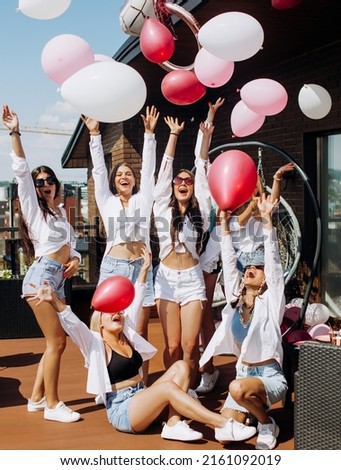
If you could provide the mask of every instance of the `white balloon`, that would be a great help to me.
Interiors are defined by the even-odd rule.
[[[298,96],[298,100],[299,106],[302,112],[308,117],[312,119],[319,119],[323,118],[330,112],[332,104],[332,100],[330,95],[328,91],[320,85],[314,84],[305,84],[301,89]]]
[[[19,5],[17,10],[21,12],[25,15],[32,18],[42,20],[47,20],[55,18],[63,14],[69,7],[71,3],[71,0],[19,0]]]
[[[80,113],[95,119],[101,122],[121,122],[131,118],[140,111],[144,104],[147,96],[147,91],[145,83],[141,75],[131,67],[125,64],[114,61],[101,61],[88,65],[71,76],[63,83],[60,89],[61,94],[66,102],[72,106]]]
[[[241,61],[249,58],[256,54],[261,49],[264,39],[264,34],[261,24],[254,18],[247,14],[239,12],[229,12],[215,16],[203,25],[199,30],[198,37],[200,44],[212,54],[225,60],[234,61]]]
[[[325,323],[331,315],[331,313],[327,306],[323,304],[319,303],[314,303],[309,305],[308,305],[306,310],[305,317],[305,323],[309,326],[311,326]]]
[[[95,54],[94,57],[95,62],[108,61],[113,61],[115,60],[111,57],[107,55],[101,54]]]
[[[126,0],[124,4],[121,8],[119,18],[121,28],[123,32],[129,35],[135,36],[139,36],[145,21],[148,18],[156,19],[153,3],[153,0]]]

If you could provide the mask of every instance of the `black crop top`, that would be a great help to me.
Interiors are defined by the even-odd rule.
[[[132,378],[139,374],[139,368],[142,366],[143,360],[139,352],[132,348],[132,357],[130,358],[121,355],[113,350],[110,361],[107,366],[108,373],[110,378],[111,384],[115,384]]]

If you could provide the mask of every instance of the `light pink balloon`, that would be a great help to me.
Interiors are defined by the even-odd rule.
[[[72,75],[84,67],[95,62],[94,54],[89,44],[83,38],[70,34],[64,34],[55,37],[46,44],[42,52],[41,59],[41,63],[43,70],[50,79],[56,83],[61,84]]]
[[[239,101],[234,107],[232,111],[230,120],[231,124],[231,128],[234,135],[238,137],[242,137],[247,136],[255,132],[260,129],[263,124],[265,120],[265,116],[256,113],[248,108],[243,101]]]
[[[288,96],[284,87],[278,82],[274,80],[266,78],[259,78],[251,81],[244,85],[240,91],[241,98],[248,108],[256,113],[268,116],[277,114],[283,110],[287,104],[288,100]]]
[[[232,76],[234,71],[234,62],[225,60],[215,56],[202,47],[198,52],[195,59],[194,66],[194,71],[199,81],[208,87],[214,88],[222,86],[228,82]]]

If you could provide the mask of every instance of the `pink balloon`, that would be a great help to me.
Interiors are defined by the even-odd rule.
[[[278,82],[274,80],[265,78],[253,80],[242,87],[240,94],[242,100],[249,109],[256,113],[268,116],[277,114],[283,110],[287,104],[288,100],[288,96],[284,87]]]
[[[111,313],[113,314],[125,310],[132,302],[134,298],[135,292],[134,284],[129,280],[131,279],[118,275],[116,276],[112,276],[104,280],[96,289],[91,302],[92,307],[96,310],[107,313]]]
[[[174,52],[175,46],[173,35],[167,27],[158,21],[152,18],[147,18],[144,23],[140,35],[140,47],[143,54],[149,61],[156,63],[161,63],[170,59]]]
[[[273,8],[280,9],[287,9],[295,7],[301,3],[303,1],[301,0],[271,0],[271,4]]]
[[[162,81],[161,88],[162,93],[167,100],[176,105],[186,105],[193,104],[204,96],[206,92],[206,87],[200,82],[192,71],[184,70],[174,70],[167,74]]]
[[[42,52],[41,59],[41,64],[44,71],[48,77],[56,83],[61,84],[72,75],[84,67],[91,64],[95,61],[94,55],[88,43],[80,37],[70,34],[64,34],[55,37],[46,44]]]
[[[252,195],[257,183],[257,168],[252,158],[244,152],[239,150],[229,150],[220,154],[212,163],[208,177],[208,183],[211,194],[213,198],[221,210],[227,210],[234,211],[248,200]]]
[[[194,66],[194,71],[199,81],[208,87],[214,88],[222,86],[228,82],[232,76],[234,71],[234,62],[225,60],[215,56],[202,47],[198,52],[195,59]]]
[[[238,137],[244,137],[249,135],[255,132],[260,129],[263,124],[265,120],[265,116],[256,113],[248,108],[241,99],[234,107],[232,111],[230,120],[231,124],[231,128],[234,135]]]

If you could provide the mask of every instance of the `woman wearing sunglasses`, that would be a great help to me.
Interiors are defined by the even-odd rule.
[[[40,285],[43,280],[48,282],[56,292],[61,301],[65,303],[64,283],[66,278],[71,278],[77,271],[81,255],[76,251],[73,230],[67,220],[65,210],[56,204],[56,199],[59,194],[60,184],[54,172],[48,166],[41,166],[30,172],[20,138],[19,121],[17,114],[4,104],[3,109],[3,122],[10,131],[12,142],[12,166],[18,185],[18,192],[21,211],[19,223],[20,233],[25,256],[28,264],[33,261],[23,281],[23,296],[32,291],[31,282]],[[66,345],[66,335],[60,324],[57,313],[50,304],[46,303],[37,306],[29,301],[30,306],[42,331],[46,341],[46,349],[40,361],[31,396],[26,407],[29,412],[44,411],[44,419],[65,422],[73,422],[80,419],[80,415],[69,408],[59,399],[58,390],[61,357]]]
[[[197,376],[199,356],[199,339],[203,310],[203,303],[206,299],[205,286],[202,272],[199,262],[199,256],[202,246],[203,236],[208,227],[211,203],[207,181],[208,163],[208,149],[214,127],[200,123],[202,141],[200,157],[196,159],[196,175],[183,168],[173,177],[173,163],[177,141],[184,128],[184,123],[179,123],[177,118],[166,117],[165,121],[170,130],[170,134],[154,191],[154,216],[159,242],[159,255],[160,261],[155,280],[155,299],[165,338],[164,362],[166,370],[179,359],[184,359],[191,367],[191,390],[195,385]]]
[[[141,254],[145,246],[150,252],[150,221],[153,202],[152,193],[155,181],[156,142],[155,137],[155,130],[159,116],[156,107],[146,108],[146,115],[141,115],[144,125],[144,141],[142,153],[141,180],[140,189],[137,188],[137,179],[132,165],[126,162],[115,164],[108,178],[101,138],[99,122],[91,118],[81,117],[90,134],[90,151],[93,164],[92,174],[94,179],[96,203],[102,219],[106,233],[106,246],[101,265],[98,283],[113,275],[121,275],[127,277],[134,283],[138,277],[143,261]],[[152,267],[149,268],[147,280],[147,285],[143,307],[137,330],[144,338],[148,339],[148,326],[151,307],[155,306]],[[146,384],[148,379],[148,361],[143,364],[144,380]]]
[[[248,418],[258,422],[257,431],[256,449],[269,450],[276,446],[279,428],[272,417],[267,414],[271,405],[285,399],[287,384],[282,370],[283,352],[280,326],[282,322],[285,306],[284,283],[283,271],[278,246],[276,230],[272,224],[272,212],[277,203],[264,193],[257,199],[259,212],[263,227],[264,259],[262,263],[247,265],[242,278],[237,266],[238,256],[234,248],[230,228],[230,215],[224,212],[220,213],[222,239],[221,243],[223,268],[227,304],[222,313],[222,321],[201,357],[200,364],[204,365],[212,356],[222,354],[233,354],[238,357],[236,368],[236,379],[229,384],[229,394],[220,413],[229,419],[229,435],[225,442],[244,440],[250,438],[250,426],[246,425]]]

